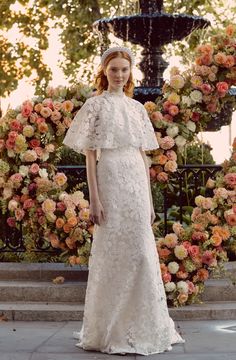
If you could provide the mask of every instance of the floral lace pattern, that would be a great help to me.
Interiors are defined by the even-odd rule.
[[[64,139],[63,143],[78,152],[83,152],[87,149],[116,148],[130,145],[138,148],[140,147],[144,150],[150,150],[158,148],[158,144],[155,135],[154,130],[146,111],[143,105],[137,101],[128,97],[124,94],[120,95],[113,94],[105,90],[101,95],[88,99],[76,115]]]
[[[158,255],[150,222],[150,204],[147,179],[144,162],[139,149],[131,146],[114,149],[102,149],[100,159],[97,165],[97,179],[100,199],[105,211],[105,220],[100,226],[96,225],[89,263],[89,276],[87,285],[83,323],[77,346],[87,350],[96,350],[107,353],[136,353],[145,355],[164,352],[171,349],[171,344],[184,341],[175,330],[173,320],[169,317],[164,288],[162,281]]]

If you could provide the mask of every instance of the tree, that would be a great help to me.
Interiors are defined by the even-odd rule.
[[[99,18],[123,14],[137,13],[137,0],[69,0],[65,1],[61,0],[0,0],[0,10],[1,14],[0,25],[0,96],[6,96],[17,87],[19,80],[26,76],[32,80],[36,87],[36,93],[46,86],[51,77],[51,72],[43,60],[43,54],[48,46],[48,35],[51,24],[61,30],[60,37],[63,47],[64,60],[60,65],[71,83],[78,82],[79,69],[83,68],[83,78],[88,80],[92,70],[85,65],[93,62],[94,57],[99,54],[99,37],[92,32],[92,23]],[[166,12],[173,13],[185,13],[204,16],[210,12],[214,27],[219,27],[227,21],[235,21],[236,15],[236,7],[231,0],[195,0],[191,1],[185,0],[166,0],[164,3]],[[188,42],[175,42],[174,47],[167,47],[168,55],[174,50],[176,54],[185,55],[184,60],[190,59],[189,54],[202,35],[208,36],[205,31],[196,31],[188,37]],[[13,30],[18,32],[17,40],[9,40],[8,35]]]

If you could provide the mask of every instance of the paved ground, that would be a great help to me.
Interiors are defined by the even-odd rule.
[[[123,360],[127,359],[140,360],[145,357],[138,355],[134,356],[110,355],[89,351],[84,351],[75,346],[76,341],[72,337],[72,331],[81,329],[81,322],[1,322],[0,324],[0,360],[91,360],[96,359],[101,360],[122,358]],[[147,359],[158,360],[236,360],[236,321],[226,321],[180,321],[175,324],[187,342],[184,344],[173,345],[173,351],[162,354],[150,355]]]

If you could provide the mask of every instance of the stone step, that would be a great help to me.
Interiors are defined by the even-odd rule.
[[[4,316],[5,320],[28,321],[71,321],[75,320],[78,321],[82,320],[83,316],[84,305],[72,303],[55,303],[23,302],[5,303],[0,303],[0,316]],[[203,304],[192,305],[176,308],[170,308],[169,311],[171,317],[175,320],[236,320],[236,301],[234,302],[207,302]]]
[[[236,301],[236,285],[233,284],[231,280],[227,279],[208,279],[205,284],[205,288],[201,298],[204,302],[207,301]]]
[[[22,263],[0,263],[0,280],[38,280],[49,281],[59,276],[63,276],[66,280],[81,281],[87,281],[88,274],[88,270],[87,266],[76,265],[72,267],[67,264],[61,263],[28,263],[30,264]]]
[[[43,281],[12,281],[2,280],[0,283],[0,302],[11,301],[28,301],[51,302],[68,302],[83,303],[85,298],[87,282],[83,281],[67,281],[62,284],[54,284],[53,282]],[[232,301],[236,300],[236,287],[230,280],[222,279],[211,279],[205,282],[206,286],[204,292],[201,297],[202,301]]]
[[[54,284],[53,282],[33,281],[16,281],[2,280],[0,283],[0,302],[15,301],[26,301],[51,302],[84,303],[87,282],[78,281],[74,282],[67,282],[60,284]]]
[[[58,276],[63,276],[66,280],[81,281],[86,281],[88,276],[88,270],[87,266],[76,265],[72,267],[66,264],[62,263],[28,263],[30,264],[22,263],[0,263],[0,280],[38,280],[49,281]],[[236,261],[225,263],[225,267],[228,272],[236,277]]]

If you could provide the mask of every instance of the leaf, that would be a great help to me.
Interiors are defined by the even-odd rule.
[[[64,283],[65,279],[64,277],[60,276],[57,277],[52,280],[55,285],[56,283],[56,285]]]

